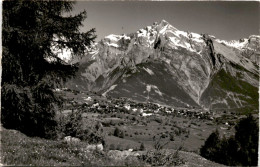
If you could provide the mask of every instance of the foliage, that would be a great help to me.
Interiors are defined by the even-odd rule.
[[[148,151],[146,155],[141,156],[142,160],[146,162],[147,163],[151,164],[153,166],[178,166],[184,163],[182,159],[179,156],[178,151],[177,151],[174,153],[169,153],[166,151],[161,150],[159,151]]]
[[[111,144],[109,148],[109,150],[115,150],[115,145],[113,144]]]
[[[175,139],[174,135],[171,133],[170,136],[170,141],[174,141]]]
[[[204,157],[214,161],[219,161],[217,160],[221,158],[218,156],[222,156],[217,152],[219,152],[221,145],[221,141],[218,130],[216,130],[216,131],[210,134],[210,135],[205,142],[204,146],[200,149],[200,152],[203,157],[204,155]]]
[[[124,132],[122,130],[117,127],[116,127],[114,131],[114,136],[121,138],[124,138]]]
[[[61,115],[58,119],[57,134],[59,135],[58,137],[59,139],[63,139],[66,136],[78,137],[85,134],[86,132],[84,131],[82,117],[80,112],[78,111],[73,111],[67,115]]]
[[[184,161],[179,155],[179,149],[174,152],[169,151],[161,149],[153,149],[155,150],[146,151],[148,152],[139,157],[139,159],[140,159],[146,163],[147,163],[153,166],[179,166],[184,163]]]
[[[184,163],[183,159],[180,158],[179,153],[179,149],[180,151],[182,147],[178,147],[180,148],[174,152],[169,151],[165,149],[162,148],[167,145],[169,142],[162,143],[161,138],[162,140],[162,137],[156,138],[156,136],[154,136],[153,139],[153,143],[154,149],[152,150],[147,151],[147,152],[139,157],[139,159],[153,166],[178,166]],[[145,149],[143,143],[141,143],[140,150],[144,150]]]
[[[237,124],[235,128],[236,130],[235,138],[238,143],[238,158],[242,165],[247,165],[252,166],[257,165],[258,154],[259,130],[258,124],[257,123],[258,121],[254,119],[252,115],[249,115],[249,116],[243,119]]]
[[[56,129],[56,133],[58,134],[58,138],[62,140],[65,136],[69,136],[76,137],[82,140],[92,144],[103,143],[101,144],[105,145],[104,136],[102,125],[98,123],[88,122],[85,120],[83,120],[82,113],[81,111],[73,111],[67,115],[61,115],[59,119],[57,128]]]
[[[66,16],[66,12],[70,12],[73,8],[73,2],[69,1],[38,1],[34,0],[30,1],[16,0],[18,1],[3,1],[2,46],[2,77],[1,92],[2,96],[1,117],[1,121],[4,127],[20,130],[30,136],[53,137],[53,131],[57,124],[55,120],[55,109],[62,104],[62,98],[57,95],[53,90],[63,82],[74,75],[78,65],[72,65],[65,62],[61,59],[58,56],[53,50],[68,49],[72,51],[75,56],[84,55],[86,46],[90,45],[95,38],[94,31],[96,30],[92,29],[85,33],[80,33],[79,28],[86,17],[86,10],[74,16]]]
[[[144,151],[145,149],[144,143],[141,143],[140,147],[140,151]]]
[[[236,130],[235,135],[225,139],[225,136],[221,139],[218,131],[213,132],[208,138],[205,142],[205,144],[201,147],[200,152],[201,155],[206,158],[213,161],[227,165],[236,166],[236,165],[251,166],[257,166],[258,150],[258,139],[259,135],[258,132],[259,128],[256,118],[255,120],[251,114],[245,118],[241,119],[235,127]]]
[[[161,138],[162,140],[162,136],[159,136],[159,138],[156,138],[156,136],[153,136],[153,145],[155,150],[159,150],[163,149],[163,147],[167,145],[169,142],[170,141],[168,141],[164,143],[162,143]]]

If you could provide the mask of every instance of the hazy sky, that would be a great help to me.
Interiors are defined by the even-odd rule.
[[[196,1],[198,2],[190,1],[183,2],[171,1],[149,1],[151,2],[144,1],[140,2],[136,1],[98,1],[94,2],[79,1],[75,4],[74,13],[81,11],[85,9],[88,17],[84,22],[84,27],[80,28],[85,32],[91,28],[96,28],[96,33],[98,36],[96,42],[110,34],[118,34],[135,32],[139,29],[153,24],[155,21],[159,22],[163,19],[169,22],[173,26],[180,30],[201,33],[207,33],[215,36],[218,38],[227,40],[243,38],[253,34],[259,34],[259,20],[260,10],[259,2],[256,1],[252,2],[237,2],[231,1],[227,2],[219,1],[208,2]]]

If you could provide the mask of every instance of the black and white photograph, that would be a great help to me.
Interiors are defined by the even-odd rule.
[[[237,166],[260,166],[258,161],[259,143],[259,104],[260,18],[259,1],[189,1],[117,0],[87,0],[2,0],[1,5],[1,64],[0,68],[1,86],[0,166],[150,166],[212,167]]]

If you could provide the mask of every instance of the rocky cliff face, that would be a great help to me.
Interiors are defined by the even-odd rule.
[[[151,26],[141,29],[134,33],[126,35],[109,35],[92,47],[91,51],[82,59],[73,61],[79,61],[80,65],[80,69],[75,79],[68,83],[69,87],[99,92],[106,96],[111,96],[118,97],[123,96],[142,101],[148,101],[176,106],[199,106],[205,108],[216,108],[220,106],[224,108],[242,107],[250,104],[253,108],[258,107],[258,82],[259,76],[258,72],[259,64],[259,36],[250,36],[249,39],[243,39],[239,41],[233,41],[229,42],[217,39],[213,36],[180,31],[164,20],[159,23],[155,23]]]

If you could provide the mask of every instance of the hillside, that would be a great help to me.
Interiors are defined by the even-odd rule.
[[[40,166],[79,166],[83,165],[92,166],[101,166],[99,165],[111,166],[126,165],[127,163],[133,165],[144,165],[143,161],[138,161],[135,159],[130,160],[120,159],[114,159],[113,157],[109,157],[109,154],[105,152],[90,152],[82,148],[86,147],[86,143],[81,142],[74,144],[68,144],[61,141],[46,140],[46,139],[28,137],[18,131],[14,130],[8,130],[1,127],[1,161],[0,165],[6,166],[6,164],[14,166]],[[180,151],[180,158],[186,162],[182,166],[220,166],[224,166],[210,161],[196,154]]]

